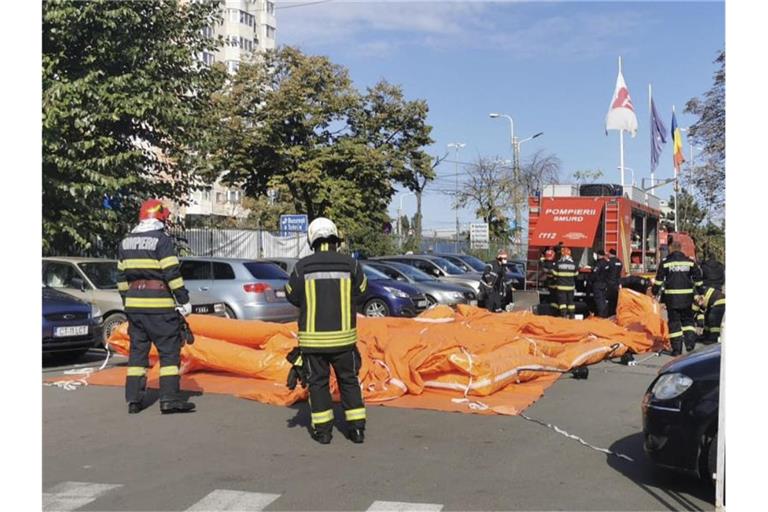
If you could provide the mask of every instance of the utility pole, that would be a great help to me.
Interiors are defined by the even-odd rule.
[[[459,253],[459,239],[460,229],[458,207],[458,194],[459,190],[458,183],[459,185],[458,174],[458,155],[460,150],[467,145],[463,143],[450,143],[446,146],[450,149],[454,149],[455,153],[455,198],[456,202],[455,207],[456,233],[455,231],[455,252]]]

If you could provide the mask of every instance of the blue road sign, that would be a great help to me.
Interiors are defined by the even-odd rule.
[[[304,214],[289,214],[289,215],[280,215],[280,236],[288,236],[297,233],[306,233],[308,226],[308,217]]]

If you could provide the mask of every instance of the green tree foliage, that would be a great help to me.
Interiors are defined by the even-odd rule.
[[[690,234],[695,242],[697,250],[697,255],[701,258],[712,252],[720,261],[724,261],[725,251],[725,235],[724,222],[718,226],[710,219],[708,210],[702,207],[695,197],[685,189],[681,189],[678,193],[678,231]],[[675,197],[671,195],[669,205],[672,211],[661,221],[668,231],[674,231],[674,213]]]
[[[306,213],[310,219],[323,215],[336,221],[352,248],[360,249],[369,254],[380,254],[390,249],[392,239],[384,234],[383,227],[388,220],[387,207],[398,184],[413,189],[420,175],[431,174],[431,158],[421,149],[432,142],[426,119],[428,109],[425,101],[407,101],[399,87],[383,81],[361,93],[355,89],[345,68],[335,64],[325,57],[306,55],[296,48],[284,47],[268,52],[255,65],[242,65],[229,87],[216,97],[216,109],[221,128],[210,152],[215,174],[226,172],[223,181],[242,186],[251,197],[264,196],[268,189],[282,187],[293,202],[294,213]]]
[[[689,128],[689,134],[694,144],[699,145],[703,148],[696,159],[696,164],[692,170],[691,183],[700,197],[706,209],[712,209],[717,214],[722,214],[725,198],[725,52],[721,50],[714,62],[720,66],[715,73],[712,87],[704,94],[703,98],[694,98],[688,101],[685,108],[685,112],[695,115],[699,119]]]
[[[515,179],[511,168],[505,167],[500,160],[479,157],[476,162],[467,167],[467,176],[455,200],[459,208],[470,205],[475,208],[476,215],[489,225],[489,234],[491,238],[507,240],[511,233],[509,226],[509,211],[513,206],[515,187]]]
[[[162,0],[119,2],[100,0],[81,2],[50,0],[43,3],[43,253],[111,252],[117,240],[135,219],[140,201],[150,196],[182,201],[193,180],[193,173],[207,166],[198,149],[207,127],[206,112],[210,92],[220,87],[224,73],[203,66],[196,56],[214,49],[217,42],[203,35],[203,29],[218,21],[218,2],[185,2]],[[112,198],[111,208],[103,208],[104,197]]]

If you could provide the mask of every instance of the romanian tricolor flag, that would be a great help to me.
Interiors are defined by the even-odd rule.
[[[682,164],[685,160],[683,153],[683,148],[682,135],[680,129],[677,124],[675,114],[674,107],[671,125],[671,133],[673,141],[673,162],[676,176],[679,171]]]

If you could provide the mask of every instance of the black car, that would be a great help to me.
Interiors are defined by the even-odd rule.
[[[93,346],[102,339],[103,325],[103,320],[101,312],[96,306],[49,287],[42,287],[42,348],[43,354],[65,354],[73,358],[86,353]]]
[[[657,465],[683,471],[707,480],[711,479],[716,467],[720,366],[720,345],[718,344],[675,359],[663,366],[649,387],[642,401],[644,450]]]

